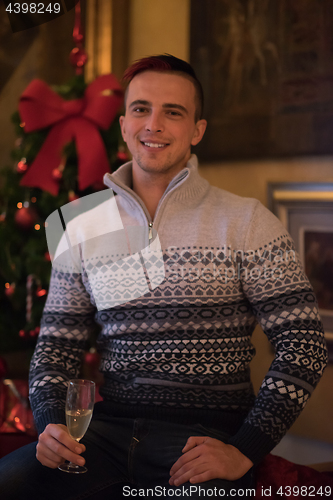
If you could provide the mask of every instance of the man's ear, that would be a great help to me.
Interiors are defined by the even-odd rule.
[[[120,116],[119,118],[119,122],[121,130],[121,132],[124,142],[126,142],[126,138],[125,123],[125,116]]]
[[[207,121],[204,119],[200,119],[202,120],[198,120],[195,125],[195,131],[192,138],[191,145],[194,146],[198,144],[201,140],[205,132],[207,125]]]

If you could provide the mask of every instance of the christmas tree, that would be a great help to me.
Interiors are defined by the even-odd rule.
[[[40,321],[48,290],[51,270],[51,260],[48,251],[45,233],[45,221],[50,214],[63,205],[104,188],[101,174],[117,169],[127,159],[118,124],[117,113],[122,102],[122,91],[114,75],[103,75],[87,86],[82,75],[82,68],[87,58],[82,45],[80,30],[76,29],[75,41],[77,46],[71,53],[71,58],[77,74],[68,84],[51,89],[45,83],[38,80],[33,81],[21,96],[19,110],[13,116],[13,122],[18,136],[12,154],[14,165],[2,168],[0,174],[0,353],[24,349],[33,348],[38,334]]]

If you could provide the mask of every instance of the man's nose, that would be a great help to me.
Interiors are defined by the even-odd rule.
[[[146,130],[150,132],[156,133],[157,132],[162,132],[164,129],[163,120],[161,114],[155,111],[151,112],[147,118],[146,125]]]

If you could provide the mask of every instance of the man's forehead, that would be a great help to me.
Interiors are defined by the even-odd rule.
[[[181,74],[172,72],[160,72],[147,70],[135,76],[131,81],[127,89],[127,94],[142,91],[153,92],[167,94],[175,93],[187,95],[192,87],[193,94],[195,90],[194,86],[190,79],[187,78]]]

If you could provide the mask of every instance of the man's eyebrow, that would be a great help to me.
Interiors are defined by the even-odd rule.
[[[179,104],[171,103],[165,103],[167,104],[163,104],[163,108],[170,109],[179,109],[179,110],[184,112],[184,113],[188,114],[188,110],[183,106]]]
[[[131,108],[138,105],[151,106],[151,102],[145,100],[141,100],[139,99],[134,101],[128,106]]]
[[[188,110],[183,106],[179,104],[173,103],[166,103],[161,106],[165,109],[177,109],[184,112],[184,113],[188,114]],[[144,106],[152,106],[152,104],[150,101],[139,99],[137,99],[132,102],[129,106],[129,108],[132,108],[139,105]]]

